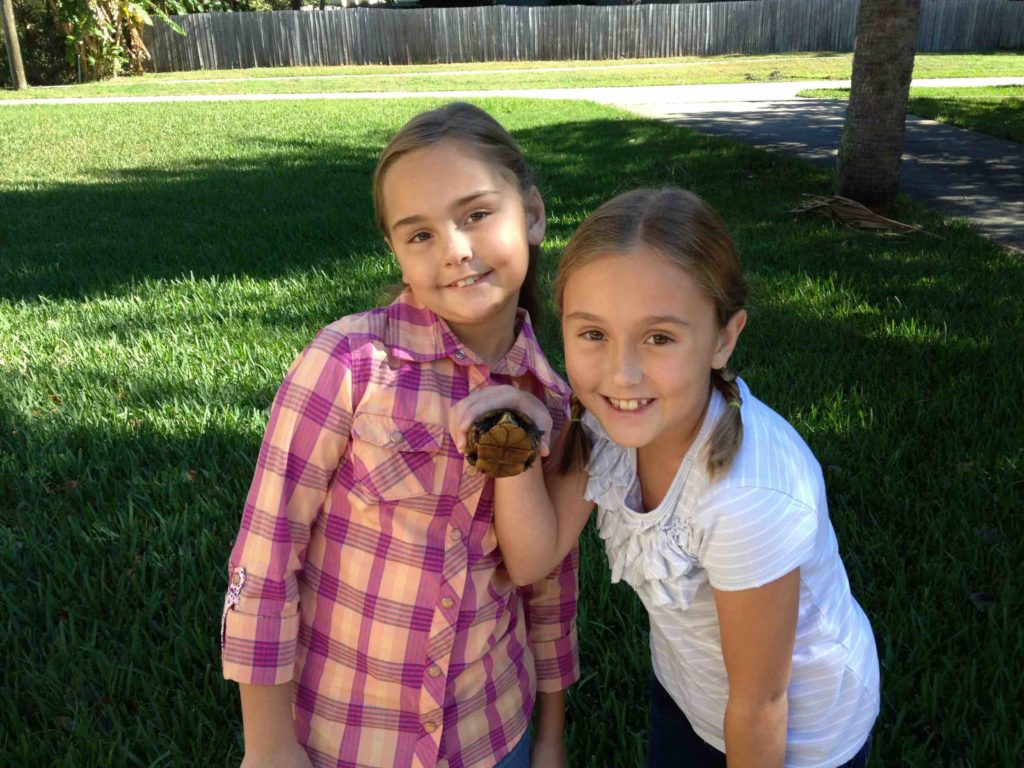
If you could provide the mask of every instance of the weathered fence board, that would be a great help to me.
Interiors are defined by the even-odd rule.
[[[357,8],[328,12],[212,13],[172,17],[187,31],[183,37],[161,23],[146,32],[154,71],[355,64],[404,64],[515,60],[572,60],[853,50],[858,0],[743,0],[739,1],[669,5],[520,7],[512,6],[396,10]],[[1024,3],[1011,0],[923,0],[917,42],[919,51],[1024,50]]]

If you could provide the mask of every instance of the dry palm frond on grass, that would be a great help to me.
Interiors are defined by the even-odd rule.
[[[809,200],[802,205],[790,210],[789,213],[803,213],[810,212],[830,219],[836,223],[866,230],[903,233],[916,232],[943,239],[921,228],[896,221],[877,214],[858,202],[841,196],[808,196]]]

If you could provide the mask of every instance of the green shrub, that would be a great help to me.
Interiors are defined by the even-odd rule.
[[[26,78],[31,85],[47,85],[74,82],[76,75],[74,67],[66,61],[64,37],[57,27],[45,0],[14,0],[14,10],[21,51]],[[4,35],[0,29],[0,86],[8,87],[12,85]]]
[[[26,77],[30,85],[50,85],[74,82],[80,76],[86,80],[103,79],[124,74],[136,74],[142,72],[148,57],[142,45],[142,27],[154,23],[170,23],[166,16],[214,11],[270,11],[290,8],[290,0],[103,0],[99,2],[79,0],[13,0]],[[0,87],[10,87],[11,81],[5,42],[0,30]]]

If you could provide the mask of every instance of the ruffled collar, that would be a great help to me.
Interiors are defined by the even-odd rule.
[[[725,408],[724,398],[716,389],[712,389],[707,408],[699,431],[678,469],[669,491],[656,509],[644,512],[638,485],[638,465],[636,449],[620,446],[613,442],[596,417],[589,410],[583,413],[582,424],[591,441],[591,455],[587,470],[589,477],[587,499],[600,503],[597,498],[590,498],[592,488],[596,495],[603,495],[613,488],[619,489],[622,502],[627,502],[623,510],[646,520],[663,516],[674,504],[668,503],[677,487],[683,483],[692,466],[696,464],[706,442]],[[635,499],[630,496],[635,485],[637,491]]]
[[[633,587],[648,608],[672,607],[683,610],[690,604],[701,582],[693,574],[699,567],[696,556],[699,549],[694,518],[699,482],[690,482],[690,475],[714,426],[724,409],[724,399],[717,391],[713,391],[698,435],[683,460],[666,495],[654,510],[644,513],[638,476],[636,450],[613,443],[596,418],[588,412],[583,415],[583,426],[591,437],[592,445],[585,496],[598,505],[597,523],[600,536],[604,539],[613,582],[625,581]]]
[[[623,498],[637,478],[637,466],[636,449],[623,447],[612,442],[598,420],[589,410],[582,415],[582,424],[591,440],[591,451],[587,469],[588,476],[587,499],[600,503],[598,497],[603,497],[614,488],[621,489]]]

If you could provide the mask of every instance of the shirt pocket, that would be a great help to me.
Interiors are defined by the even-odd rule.
[[[444,482],[447,430],[445,425],[404,419],[372,413],[355,413],[351,428],[351,458],[353,465],[353,482],[372,498],[389,501],[411,498],[427,494],[440,495]]]

